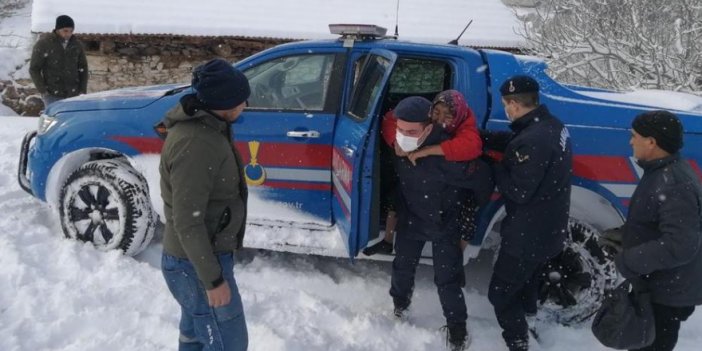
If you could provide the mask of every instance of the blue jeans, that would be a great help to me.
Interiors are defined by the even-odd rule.
[[[193,266],[187,259],[179,258],[163,253],[162,258],[162,272],[169,290],[181,307],[179,351],[245,351],[248,346],[248,334],[241,299],[233,272],[234,258],[232,253],[218,255],[218,260],[222,268],[223,277],[229,285],[231,292],[231,300],[228,305],[215,308],[209,306],[205,289],[198,279]]]

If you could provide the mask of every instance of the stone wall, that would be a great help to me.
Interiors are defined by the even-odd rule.
[[[174,83],[189,83],[192,68],[212,58],[218,57],[234,62],[270,47],[286,42],[282,40],[262,38],[203,37],[160,35],[88,35],[78,34],[79,39],[85,44],[90,74],[88,92],[94,92],[126,87]],[[44,108],[37,92],[30,80],[0,81],[3,103],[22,115],[35,116]]]
[[[25,79],[14,81],[0,81],[0,97],[3,104],[9,107],[17,113],[26,116],[38,116],[41,111],[43,110],[44,106],[40,96],[37,92],[31,80]]]
[[[86,45],[90,72],[89,91],[99,91],[121,87],[151,85],[157,84],[190,82],[192,68],[214,57],[218,57],[234,62],[285,41],[280,40],[209,37],[166,36],[125,36],[119,37],[97,36],[80,37]]]

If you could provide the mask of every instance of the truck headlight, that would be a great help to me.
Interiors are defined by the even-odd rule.
[[[50,129],[57,124],[57,121],[55,117],[47,116],[49,115],[42,114],[39,118],[38,123],[38,127],[37,134],[40,135],[44,134],[50,130],[48,129]]]

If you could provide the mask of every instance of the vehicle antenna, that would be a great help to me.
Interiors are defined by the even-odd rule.
[[[395,32],[394,34],[395,38],[398,38],[399,34],[398,33],[399,13],[400,0],[397,0],[396,11],[396,19]]]
[[[456,39],[453,40],[449,42],[449,44],[458,45],[458,41],[461,37],[466,31],[471,24],[472,24],[473,20],[471,19],[468,24],[467,24],[463,30]]]

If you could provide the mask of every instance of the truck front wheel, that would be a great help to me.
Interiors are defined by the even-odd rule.
[[[133,169],[125,159],[116,158],[112,159],[91,161],[83,165],[70,175],[61,190],[59,200],[59,212],[62,229],[66,237],[92,243],[98,249],[104,251],[118,249],[131,256],[143,250],[152,239],[156,223],[156,217],[150,202],[147,182],[140,173]]]
[[[616,284],[619,278],[611,255],[598,246],[597,241],[600,232],[589,225],[572,218],[569,221],[569,234],[563,252],[545,264],[542,270],[539,294],[539,319],[552,320],[567,325],[577,324],[586,320],[594,314],[600,306],[606,290],[612,289]]]

